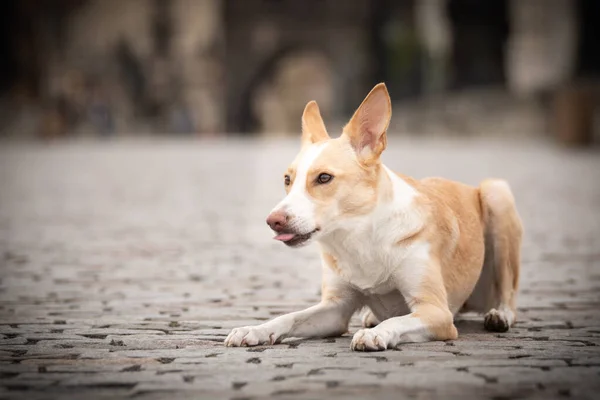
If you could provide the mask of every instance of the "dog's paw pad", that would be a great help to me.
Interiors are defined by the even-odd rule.
[[[381,335],[373,329],[361,329],[354,335],[351,344],[351,349],[357,351],[381,351],[387,349],[387,340]]]
[[[486,330],[496,332],[504,332],[508,331],[512,323],[509,313],[504,311],[500,311],[495,309],[491,309],[485,316],[484,322],[484,326]]]

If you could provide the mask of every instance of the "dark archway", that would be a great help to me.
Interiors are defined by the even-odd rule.
[[[579,18],[578,33],[579,38],[578,49],[577,76],[584,78],[600,78],[600,51],[598,51],[600,44],[600,2],[596,0],[579,0],[577,5]]]
[[[448,0],[448,14],[452,22],[453,36],[453,81],[450,87],[457,89],[473,86],[505,84],[506,80],[505,67],[505,44],[508,39],[510,27],[509,20],[509,6],[507,0],[489,0],[485,1],[473,0]]]
[[[252,115],[251,98],[258,88],[277,68],[277,63],[299,50],[307,48],[319,49],[330,58],[332,69],[336,72],[333,78],[336,97],[334,115],[338,116],[361,98],[371,85],[373,60],[369,50],[369,26],[373,3],[380,0],[354,0],[340,8],[338,0],[308,0],[300,2],[293,0],[266,1],[262,0],[226,0],[224,4],[224,35],[226,46],[224,65],[226,87],[225,100],[226,130],[232,133],[244,133],[256,129],[256,120]]]
[[[267,80],[271,79],[279,61],[288,55],[299,50],[302,46],[294,44],[292,45],[283,46],[271,54],[261,65],[256,71],[246,87],[242,90],[240,107],[238,120],[240,131],[244,133],[250,133],[256,130],[258,123],[256,118],[252,110],[252,100],[259,86]]]
[[[255,133],[260,127],[260,121],[256,114],[254,105],[257,100],[257,96],[258,92],[263,85],[271,83],[277,76],[277,73],[283,61],[290,57],[305,54],[317,54],[330,61],[330,57],[324,49],[314,47],[301,44],[289,44],[280,47],[267,57],[254,73],[247,84],[244,88],[241,95],[239,114],[240,131],[246,134],[251,133]],[[311,77],[306,76],[306,80],[309,81]]]

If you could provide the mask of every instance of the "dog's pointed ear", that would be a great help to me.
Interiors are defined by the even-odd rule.
[[[321,116],[319,108],[316,102],[314,100],[307,103],[302,116],[302,146],[304,146],[326,140],[330,139],[326,129],[325,125]]]
[[[379,83],[368,94],[356,111],[349,122],[344,128],[343,132],[348,138],[360,161],[366,164],[378,160],[387,143],[386,133],[391,119],[391,100],[387,89],[385,83]]]

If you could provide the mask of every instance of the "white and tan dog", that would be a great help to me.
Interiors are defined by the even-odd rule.
[[[366,306],[369,310],[363,317],[364,328],[355,333],[351,343],[353,350],[372,351],[392,348],[402,343],[457,339],[457,331],[452,320],[459,311],[476,311],[485,313],[484,327],[492,331],[506,331],[514,324],[516,316],[515,299],[519,278],[522,226],[510,188],[504,180],[485,180],[477,188],[438,178],[418,180],[392,172],[380,162],[380,156],[386,145],[386,133],[391,117],[391,102],[385,84],[377,84],[357,110],[339,138],[330,139],[315,101],[308,102],[302,118],[302,149],[285,174],[284,181],[287,196],[272,211],[266,221],[277,234],[276,238],[292,248],[316,241],[320,247],[323,267],[321,303],[307,309],[280,316],[261,325],[235,328],[225,340],[225,346],[248,346],[277,343],[286,338],[309,338],[338,336],[346,333],[352,314]]]

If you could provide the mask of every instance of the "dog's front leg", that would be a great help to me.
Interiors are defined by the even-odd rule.
[[[411,309],[411,314],[397,317],[393,317],[383,321],[373,328],[369,329],[362,329],[356,332],[351,343],[351,349],[362,351],[378,351],[393,348],[403,343],[456,339],[458,334],[453,322],[453,315],[448,306],[446,293],[438,265],[430,265],[427,271],[427,275],[419,285],[413,286],[411,292],[404,294]],[[403,276],[396,276],[396,281],[402,281]],[[405,284],[404,287],[411,286]]]
[[[304,310],[283,315],[261,325],[244,327],[233,329],[224,342],[226,346],[234,347],[241,346],[254,346],[262,344],[275,344],[288,337],[309,338],[340,336],[347,332],[350,319],[356,310],[363,306],[364,297],[332,271],[331,260],[324,256],[322,266],[322,279],[321,302]]]
[[[361,351],[378,351],[397,347],[400,343],[423,342],[434,340],[441,340],[456,339],[457,335],[457,331],[453,324],[453,317],[449,310],[445,310],[433,305],[422,305],[410,314],[385,320],[375,327],[370,329],[362,329],[356,332],[351,343],[351,349]]]
[[[337,301],[329,300],[323,300],[318,304],[301,311],[285,314],[263,324],[255,326],[249,326],[233,329],[224,342],[226,346],[234,347],[241,346],[254,346],[264,344],[275,344],[288,337],[309,338],[339,336],[347,332],[349,320],[357,307],[351,299]]]

